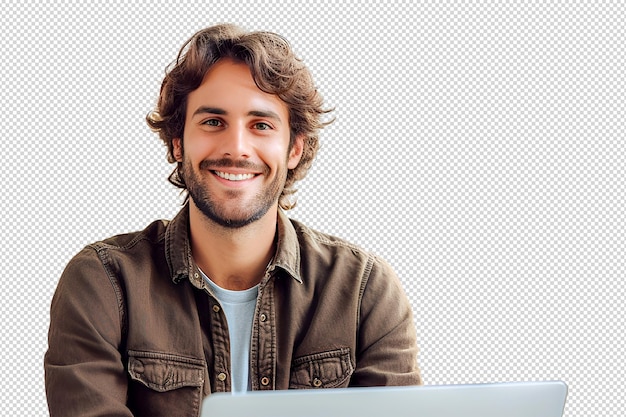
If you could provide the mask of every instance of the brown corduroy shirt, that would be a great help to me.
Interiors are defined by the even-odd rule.
[[[60,280],[52,302],[48,349],[44,360],[47,397],[51,416],[199,416],[202,398],[215,391],[231,391],[228,325],[220,304],[209,290],[192,258],[188,230],[188,208],[184,207],[171,222],[156,221],[140,232],[118,236],[87,246],[69,262]],[[398,279],[388,264],[374,255],[340,239],[314,231],[279,212],[277,228],[277,251],[259,286],[250,350],[250,374],[253,390],[422,384],[417,359],[416,335],[410,305]]]

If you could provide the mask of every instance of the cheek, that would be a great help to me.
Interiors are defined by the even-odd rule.
[[[186,140],[184,143],[184,158],[192,161],[201,160],[205,158],[209,155],[210,149],[210,141],[194,140]]]
[[[256,154],[257,158],[265,164],[271,167],[275,167],[282,166],[287,164],[289,156],[286,149],[282,144],[278,143],[272,143],[268,141],[266,142],[260,142],[255,148],[253,153]]]

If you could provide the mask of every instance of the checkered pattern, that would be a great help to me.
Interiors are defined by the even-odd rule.
[[[299,205],[289,214],[315,228],[344,237],[383,256],[395,267],[413,304],[421,351],[420,361],[426,384],[563,379],[570,387],[565,416],[622,416],[626,413],[623,316],[626,272],[625,83],[626,8],[621,1],[587,2],[499,1],[479,2],[321,2],[102,2],[93,4],[4,0],[0,20],[2,62],[0,85],[4,162],[1,202],[1,371],[6,380],[0,394],[1,415],[47,415],[42,366],[52,293],[65,263],[86,243],[122,232],[140,229],[155,218],[172,218],[183,200],[166,179],[172,167],[165,161],[165,149],[143,120],[154,106],[164,69],[193,31],[217,22],[235,22],[249,29],[271,30],[286,36],[310,67],[328,105],[336,107],[336,122],[322,133],[322,149],[309,176],[299,184]]]

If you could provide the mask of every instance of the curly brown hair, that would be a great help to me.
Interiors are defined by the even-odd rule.
[[[257,86],[263,91],[277,96],[288,106],[290,129],[290,150],[297,136],[304,138],[304,150],[299,164],[293,169],[289,169],[284,188],[279,200],[280,207],[287,210],[296,206],[289,198],[295,192],[294,183],[305,177],[319,149],[319,130],[334,120],[322,122],[321,116],[333,110],[322,109],[323,100],[315,86],[309,71],[295,54],[287,40],[278,34],[263,31],[247,32],[236,25],[221,24],[198,31],[181,48],[176,60],[166,70],[166,74],[162,83],[156,109],[147,115],[146,120],[151,129],[156,132],[168,148],[167,157],[170,163],[175,163],[173,139],[183,137],[188,95],[200,86],[207,71],[220,59],[228,58],[247,65]],[[178,163],[168,179],[174,185],[183,189],[187,188],[181,173],[182,162]]]

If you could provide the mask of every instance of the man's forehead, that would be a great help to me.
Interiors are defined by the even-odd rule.
[[[252,116],[262,116],[283,119],[288,113],[288,106],[281,98],[274,94],[268,93],[260,89],[253,79],[251,71],[246,64],[228,59],[222,59],[215,64],[207,71],[200,86],[188,95],[188,114],[193,117],[198,114],[222,114],[227,115],[236,111],[239,113],[243,112]]]

